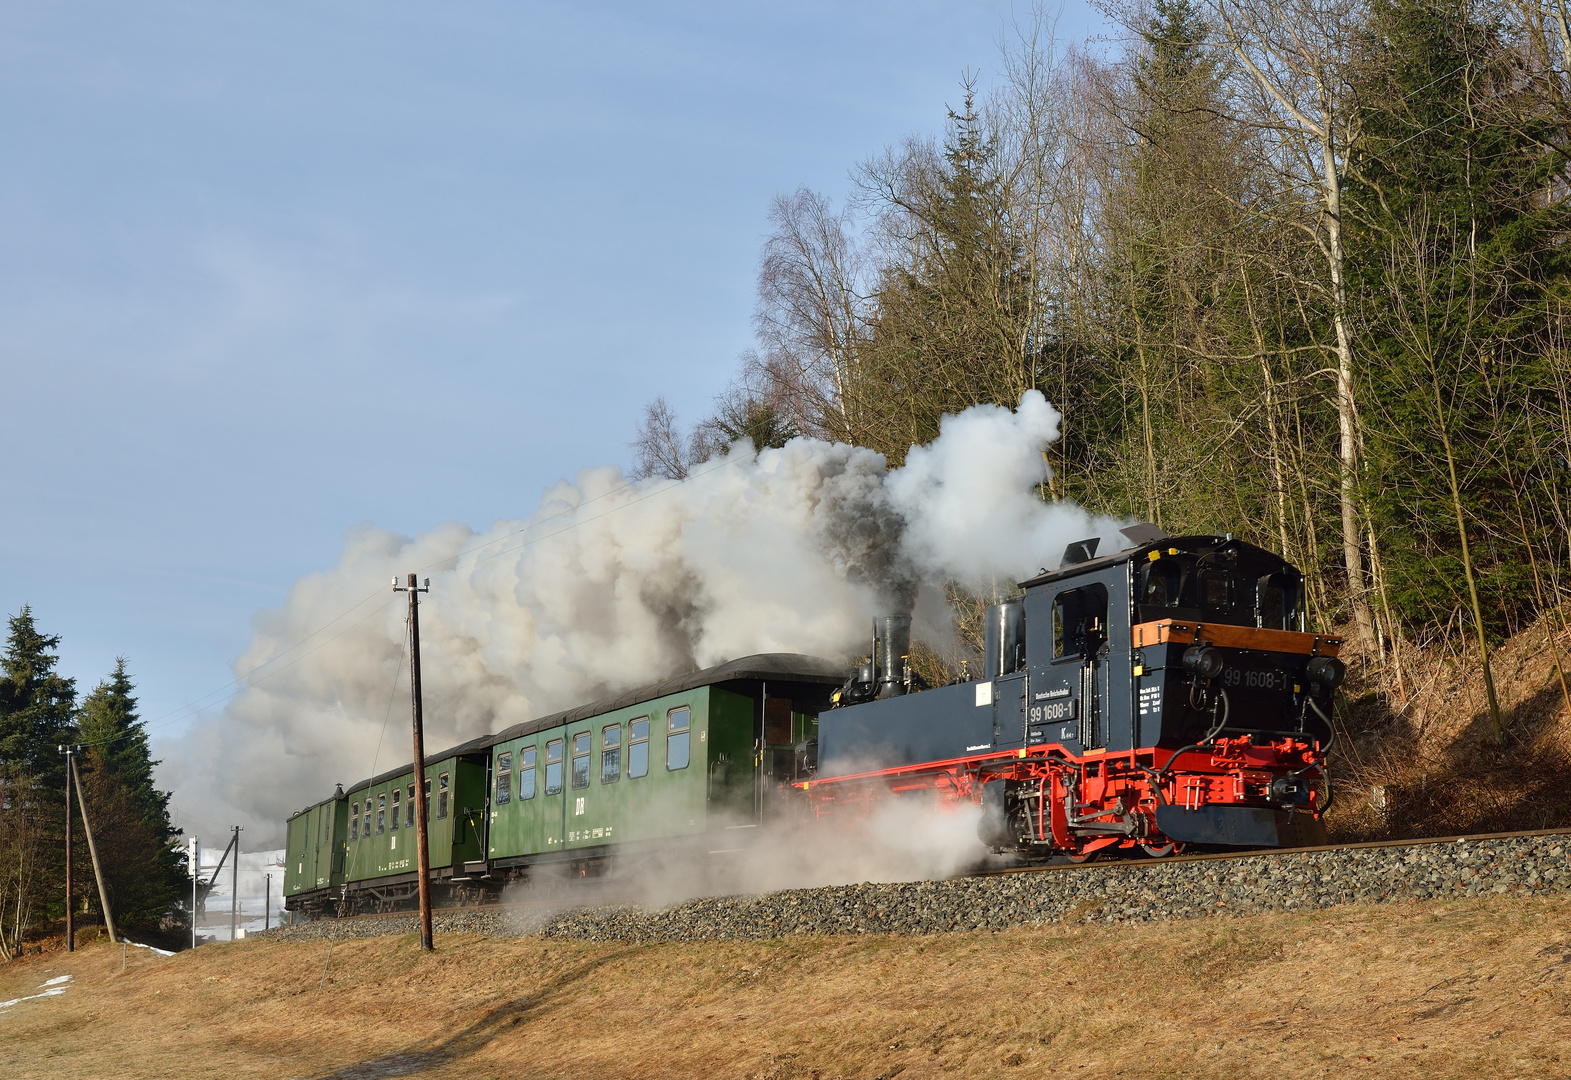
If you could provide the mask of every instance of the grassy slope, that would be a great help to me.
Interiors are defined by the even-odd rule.
[[[1062,1074],[1252,1078],[1336,1075],[1356,1067],[1382,1077],[1566,1076],[1571,1069],[1571,899],[1496,899],[1114,928],[1082,926],[925,938],[790,939],[755,943],[627,946],[453,937],[422,958],[409,938],[369,939],[337,945],[323,989],[324,944],[243,942],[162,959],[135,949],[123,974],[118,950],[101,944],[0,967],[0,1000],[32,992],[48,977],[71,973],[70,992],[0,1011],[0,1077],[317,1077],[343,1070],[341,1077],[623,1077],[918,1078]]]

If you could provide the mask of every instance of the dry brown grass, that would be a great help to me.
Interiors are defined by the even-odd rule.
[[[1117,928],[1081,926],[927,938],[790,939],[752,943],[631,946],[453,937],[423,958],[408,937],[339,943],[322,989],[325,944],[240,942],[164,959],[141,953],[120,973],[120,951],[104,945],[35,957],[0,969],[0,1000],[32,992],[47,978],[68,973],[76,978],[66,995],[16,1005],[0,1014],[0,1077],[302,1077],[759,1077],[780,1080],[1079,1075],[1291,1078],[1356,1073],[1384,1077],[1565,1077],[1571,1070],[1571,900],[1567,899],[1494,899]]]
[[[1571,824],[1571,714],[1555,663],[1571,664],[1571,633],[1561,630],[1550,647],[1549,629],[1561,622],[1547,616],[1505,642],[1493,653],[1492,666],[1506,729],[1504,741],[1497,741],[1488,712],[1481,671],[1466,641],[1425,654],[1406,654],[1406,699],[1359,660],[1356,648],[1346,650],[1357,676],[1350,680],[1343,699],[1347,732],[1335,753],[1339,792],[1328,823],[1334,840],[1403,838],[1560,827]],[[1371,792],[1382,789],[1384,808],[1371,806]]]

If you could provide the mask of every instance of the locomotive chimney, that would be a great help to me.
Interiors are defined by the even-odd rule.
[[[1023,602],[1011,601],[990,606],[986,611],[985,639],[984,679],[991,680],[1016,672],[1022,668],[1025,637]]]
[[[906,692],[905,667],[910,648],[912,616],[908,615],[889,614],[881,617],[875,622],[877,675],[879,684],[876,697],[883,698],[901,695]]]

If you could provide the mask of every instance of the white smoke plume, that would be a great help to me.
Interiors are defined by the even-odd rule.
[[[682,482],[653,479],[630,483],[616,467],[589,468],[549,489],[529,519],[500,521],[483,533],[448,523],[411,539],[365,525],[350,530],[337,566],[298,580],[281,608],[258,614],[250,646],[234,665],[238,675],[260,670],[222,712],[164,750],[161,782],[174,790],[176,811],[245,825],[248,844],[280,844],[286,815],[372,774],[408,761],[405,599],[388,585],[413,569],[432,580],[420,609],[426,745],[432,751],[564,708],[747,654],[785,650],[843,659],[864,650],[871,617],[916,602],[917,635],[939,640],[948,631],[940,591],[945,579],[975,584],[1022,578],[1056,562],[1067,543],[1096,535],[1115,550],[1118,524],[1070,504],[1044,504],[1035,489],[1047,476],[1041,449],[1058,435],[1059,414],[1034,390],[1014,410],[982,405],[945,419],[938,438],[891,472],[875,451],[803,439],[757,453],[744,441]]]

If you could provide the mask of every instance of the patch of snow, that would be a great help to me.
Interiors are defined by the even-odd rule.
[[[45,988],[38,994],[25,996],[0,1002],[0,1009],[5,1009],[24,1001],[65,994],[67,987],[61,984],[71,981],[71,975],[63,975],[48,980],[40,985]]]
[[[147,949],[156,955],[168,957],[175,954],[171,951],[167,951],[148,945],[132,941],[128,941],[129,944],[135,947]]]

